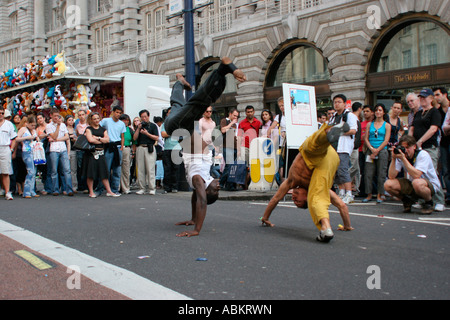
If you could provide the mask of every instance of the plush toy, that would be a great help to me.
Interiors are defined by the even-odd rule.
[[[54,67],[56,71],[53,74],[53,76],[60,76],[64,74],[65,72],[69,70],[65,63],[65,51],[63,51],[54,58],[55,62]]]
[[[24,107],[24,111],[26,114],[30,114],[32,113],[31,106],[33,98],[32,94],[27,92],[23,92],[22,94],[23,100],[22,104]]]
[[[12,80],[13,82],[14,69],[9,69],[9,70],[5,72],[6,82],[7,88],[9,88],[13,86]]]
[[[18,72],[17,73],[17,77],[16,86],[20,86],[26,84],[27,82],[26,75],[25,77],[26,69],[24,68],[19,68]]]
[[[7,79],[4,72],[0,73],[0,91],[7,89]]]
[[[56,107],[60,109],[67,110],[68,108],[67,101],[63,94],[62,93],[61,85],[57,85],[55,88],[54,92],[54,96],[53,99]]]
[[[24,107],[22,103],[23,102],[23,98],[21,94],[17,94],[14,99],[14,102],[13,113],[16,114],[22,115],[23,113]]]
[[[43,110],[44,108],[43,104],[45,96],[45,90],[46,89],[42,88],[41,89],[33,93],[34,104],[34,108],[39,110]]]
[[[40,77],[42,79],[49,79],[53,77],[53,74],[52,69],[55,67],[50,62],[52,58],[51,58],[48,56],[42,60],[42,69]]]

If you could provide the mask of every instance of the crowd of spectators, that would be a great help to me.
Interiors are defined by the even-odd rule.
[[[166,133],[162,118],[154,117],[152,122],[150,113],[145,109],[132,121],[120,106],[112,110],[111,117],[102,119],[98,113],[81,110],[74,116],[61,117],[57,109],[52,110],[48,120],[42,113],[23,117],[11,116],[8,111],[0,110],[0,168],[2,187],[1,193],[8,200],[13,200],[13,194],[28,198],[38,197],[47,194],[72,196],[76,193],[87,193],[92,198],[96,198],[106,190],[106,196],[115,197],[130,193],[133,188],[138,195],[148,194],[153,195],[161,188],[163,193],[176,193],[180,188],[181,163],[174,158],[182,159],[179,141]],[[348,204],[354,202],[355,196],[362,197],[364,203],[371,201],[382,203],[389,195],[384,188],[393,151],[403,134],[415,137],[417,148],[429,153],[443,188],[436,190],[433,200],[437,211],[442,211],[446,202],[450,202],[450,184],[448,172],[450,137],[450,118],[448,94],[446,88],[436,88],[408,94],[404,99],[410,110],[407,119],[402,120],[403,105],[400,100],[387,108],[382,102],[372,106],[355,102],[351,109],[346,108],[347,98],[343,95],[336,95],[333,99],[333,108],[318,115],[319,127],[324,123],[337,124],[341,121],[347,121],[351,130],[340,138],[336,148],[341,161],[335,181],[338,195]],[[244,119],[240,120],[240,111],[231,108],[227,117],[216,124],[212,118],[213,108],[208,108],[199,123],[199,128],[214,154],[214,161],[211,171],[212,176],[220,180],[221,188],[228,191],[245,190],[249,187],[249,150],[251,141],[257,137],[268,137],[278,144],[278,164],[277,183],[283,182],[286,157],[286,121],[284,113],[284,102],[281,97],[278,102],[280,113],[275,115],[268,109],[264,109],[257,117],[254,107],[246,106]],[[238,184],[229,181],[230,167],[239,160],[247,164],[247,176],[244,183]],[[34,165],[33,160],[32,141],[42,141],[46,156],[46,165]],[[95,146],[95,151],[89,152],[74,149],[74,144],[80,135],[86,135],[89,142]],[[36,175],[42,180],[42,190],[36,191]],[[222,136],[222,146],[216,146],[217,133]]]

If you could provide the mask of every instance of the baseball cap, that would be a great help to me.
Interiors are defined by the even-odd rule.
[[[420,97],[424,97],[425,98],[431,95],[435,96],[434,95],[434,92],[430,89],[425,89],[421,90],[421,91],[418,96]]]

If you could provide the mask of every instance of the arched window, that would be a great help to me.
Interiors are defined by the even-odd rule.
[[[390,28],[383,30],[379,38],[375,41],[374,48],[369,58],[367,81],[368,103],[373,104],[381,101],[389,108],[394,101],[403,101],[405,110],[408,110],[405,100],[406,95],[410,92],[417,92],[424,88],[430,88],[443,86],[447,88],[450,84],[448,75],[450,71],[450,29],[447,24],[443,24],[431,17],[414,15],[403,17],[398,22],[393,22]]]
[[[310,44],[299,41],[295,41],[291,43],[285,44],[278,54],[274,56],[273,61],[270,66],[266,77],[265,92],[265,101],[266,107],[270,108],[274,111],[278,112],[277,99],[282,96],[282,83],[302,84],[316,87],[316,92],[318,109],[326,108],[331,106],[330,100],[331,92],[329,87],[330,81],[330,73],[327,60],[320,51]]]
[[[396,32],[392,32],[390,36],[384,41],[384,48],[379,50],[379,56],[373,67],[372,71],[382,72],[421,67],[447,63],[450,62],[450,38],[449,33],[435,23],[430,21],[422,21],[404,25]]]
[[[321,53],[314,48],[309,46],[298,46],[290,50],[286,50],[279,55],[273,66],[268,78],[268,86],[279,87],[284,83],[305,84],[321,81],[330,80],[330,75],[327,60],[323,57]]]

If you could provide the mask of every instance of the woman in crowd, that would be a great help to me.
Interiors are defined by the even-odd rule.
[[[94,152],[85,152],[83,162],[83,174],[87,179],[87,183],[89,191],[89,197],[96,198],[97,196],[94,192],[93,186],[96,179],[101,180],[107,192],[107,197],[119,197],[120,195],[113,193],[110,188],[108,168],[106,162],[104,154],[104,145],[110,142],[109,137],[106,129],[100,126],[100,121],[101,121],[99,113],[93,112],[88,117],[88,126],[85,132],[87,140],[96,147]]]
[[[19,196],[23,196],[23,190],[24,184],[27,174],[27,169],[23,160],[22,155],[22,144],[19,144],[15,149],[12,155],[13,169],[14,173],[11,180],[15,182],[16,192]],[[16,130],[17,133],[26,126],[28,119],[26,115],[22,116],[15,115],[13,119]]]
[[[69,155],[70,167],[71,171],[72,185],[74,190],[78,190],[77,175],[77,158],[76,151],[73,147],[73,146],[76,141],[77,137],[76,132],[74,127],[74,123],[75,121],[73,116],[68,114],[65,118],[65,123],[68,130],[69,136],[69,141],[70,145],[68,145]]]
[[[36,193],[35,187],[36,181],[36,167],[34,163],[32,144],[33,141],[40,141],[36,129],[36,117],[33,115],[28,116],[24,126],[19,130],[17,139],[16,141],[22,144],[22,158],[26,168],[27,174],[25,180],[23,191],[23,197],[25,198],[40,197]]]
[[[404,132],[404,124],[400,117],[401,112],[402,113],[403,109],[402,104],[399,102],[395,102],[391,108],[388,119],[389,123],[391,126],[391,134],[388,146],[391,150],[393,146],[397,145],[399,140],[401,136]]]
[[[51,180],[50,175],[47,175],[47,167],[49,163],[50,158],[48,152],[49,148],[48,143],[49,145],[48,138],[47,140],[48,135],[46,132],[47,123],[44,114],[41,112],[36,115],[37,125],[37,129],[36,127],[37,134],[40,140],[43,144],[44,149],[46,153],[46,158],[47,164],[37,166],[37,171],[41,173],[41,180],[44,185],[44,190],[41,191],[41,194],[46,195],[52,190],[51,185]]]
[[[375,171],[378,172],[377,186],[378,190],[377,199],[377,203],[382,203],[383,201],[382,196],[384,196],[384,183],[386,178],[389,158],[389,153],[387,149],[387,146],[391,136],[391,125],[386,120],[386,110],[384,105],[380,103],[375,106],[375,117],[374,121],[368,124],[365,137],[365,145],[367,149],[366,155],[365,172],[365,190],[367,194],[367,198],[363,200],[364,204],[372,200],[372,183]]]
[[[279,144],[278,137],[279,139],[278,130],[268,130],[270,129],[272,125],[274,120],[273,115],[271,111],[267,109],[264,109],[261,114],[262,126],[260,130],[260,133],[261,137],[266,137],[273,140],[276,144]]]

